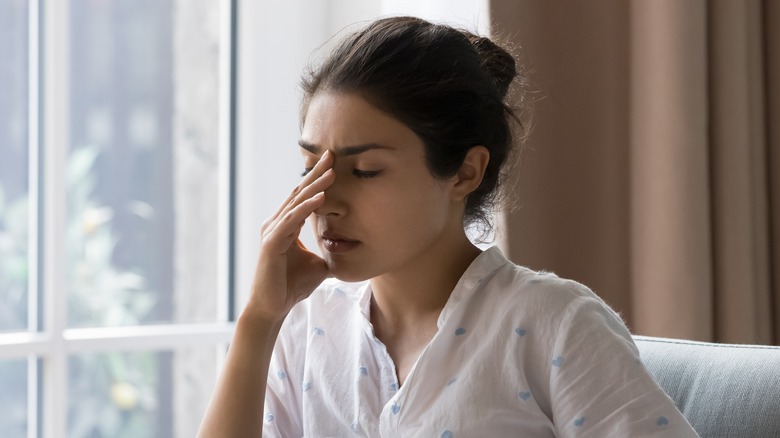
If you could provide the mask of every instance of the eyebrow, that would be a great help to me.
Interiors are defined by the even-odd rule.
[[[357,155],[370,150],[382,149],[387,150],[394,150],[395,148],[388,146],[375,143],[368,143],[366,144],[340,147],[338,148],[334,148],[334,154],[342,156],[348,156]],[[299,140],[298,143],[300,147],[315,155],[319,154],[321,148],[315,144],[309,143],[303,140]]]

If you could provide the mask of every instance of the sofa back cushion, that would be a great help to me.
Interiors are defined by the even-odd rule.
[[[780,347],[705,343],[652,337],[634,336],[643,362],[659,384],[674,401],[679,409],[702,438],[726,437],[753,438],[780,437]]]

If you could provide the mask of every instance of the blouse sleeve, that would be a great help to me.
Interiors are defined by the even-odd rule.
[[[644,366],[629,332],[619,316],[586,287],[577,284],[583,293],[574,299],[563,313],[556,335],[552,355],[549,359],[551,404],[554,423],[559,437],[603,437],[612,436],[635,437],[673,437],[678,438],[697,437],[696,433],[671,400],[657,384]]]

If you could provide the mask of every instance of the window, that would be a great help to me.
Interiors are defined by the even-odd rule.
[[[0,2],[0,118],[0,370],[0,426],[4,436],[95,437],[194,437],[231,333],[233,184],[235,0],[79,0],[61,1],[9,0]]]
[[[438,12],[433,19],[464,17],[468,26],[480,1],[460,0],[457,5],[429,2],[344,0],[267,2],[231,0],[0,0],[0,223],[0,429],[5,437],[194,437],[231,335],[234,312],[246,300],[256,260],[260,223],[269,216],[299,179],[301,162],[298,150],[298,78],[313,51],[345,25],[384,14]]]

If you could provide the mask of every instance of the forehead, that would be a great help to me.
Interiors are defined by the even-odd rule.
[[[347,145],[380,144],[378,145],[396,146],[411,142],[416,143],[421,141],[411,129],[395,118],[383,112],[356,93],[323,92],[315,95],[310,102],[305,117],[301,135],[301,144],[315,145],[320,148],[335,149]]]

